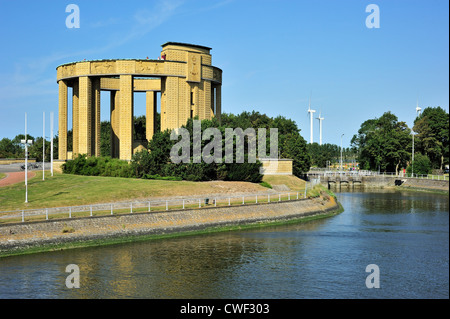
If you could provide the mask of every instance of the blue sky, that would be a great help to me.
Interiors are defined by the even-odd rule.
[[[254,110],[273,116],[282,115],[296,121],[304,138],[309,141],[308,101],[311,95],[311,106],[325,118],[323,122],[323,142],[340,145],[340,135],[344,134],[343,145],[348,146],[351,138],[365,120],[378,117],[388,110],[411,126],[416,114],[415,110],[417,99],[420,107],[437,106],[449,111],[449,4],[446,0],[396,1],[323,0],[313,1],[285,0],[197,0],[152,1],[70,0],[12,1],[0,0],[0,34],[2,46],[0,53],[0,139],[4,137],[12,138],[24,131],[24,113],[28,112],[28,133],[34,136],[42,136],[42,113],[46,112],[46,135],[49,136],[49,112],[55,112],[55,135],[58,128],[58,86],[56,82],[56,67],[61,64],[79,60],[126,58],[158,58],[162,44],[169,41],[197,44],[212,47],[213,65],[223,69],[222,112],[237,113]],[[80,12],[80,29],[66,28],[66,6],[72,3],[78,5]],[[380,28],[367,29],[365,8],[372,3],[378,5],[380,12]],[[138,93],[135,102],[136,115],[145,114],[144,97]],[[102,120],[108,120],[109,96],[102,94]],[[314,119],[314,141],[319,142],[319,124]]]

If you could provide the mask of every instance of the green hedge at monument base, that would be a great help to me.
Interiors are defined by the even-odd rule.
[[[245,181],[258,183],[262,181],[262,176],[260,173],[261,162],[251,163],[223,163],[219,164],[213,163],[209,164],[203,163],[182,163],[176,164],[169,161],[165,163],[155,156],[156,151],[153,155],[146,150],[142,150],[134,155],[130,162],[109,157],[89,157],[85,155],[78,155],[75,159],[68,161],[62,165],[62,173],[89,176],[100,176],[134,178],[165,180],[174,180],[178,181],[182,180],[195,181],[221,180],[232,181]]]
[[[68,161],[62,165],[62,169],[63,173],[79,175],[94,176],[126,177],[127,178],[131,177],[135,177],[135,175],[132,168],[127,161],[116,159],[109,157],[88,157],[85,155],[79,155],[75,159]]]

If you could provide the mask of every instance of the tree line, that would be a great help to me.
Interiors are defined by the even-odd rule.
[[[25,139],[25,134],[20,134],[12,139],[4,138],[0,140],[0,158],[10,158],[14,159],[19,158],[25,158],[24,150],[24,146],[20,141]],[[28,157],[31,158],[36,159],[37,162],[42,162],[43,157],[47,162],[50,161],[51,151],[51,142],[46,139],[45,142],[45,159],[43,152],[43,137],[34,137],[30,135],[27,135],[27,140],[32,140],[33,142],[28,148]],[[53,140],[53,156],[56,160],[58,156],[58,136],[55,136]]]
[[[63,168],[65,172],[78,174],[111,176],[113,165],[119,172],[117,176],[127,177],[179,179],[196,181],[223,180],[260,182],[262,178],[261,171],[262,164],[258,159],[254,163],[248,160],[250,140],[248,136],[244,136],[243,151],[236,147],[239,137],[233,137],[232,143],[233,149],[233,162],[225,162],[225,139],[220,140],[222,153],[218,156],[221,160],[210,163],[194,160],[195,155],[191,152],[189,162],[175,163],[170,159],[172,149],[180,141],[180,137],[171,138],[171,130],[162,131],[158,130],[149,141],[148,147],[134,154],[129,165],[122,165],[115,160],[87,158],[81,155],[74,160],[66,163]],[[264,128],[267,132],[272,128],[278,128],[278,157],[293,159],[293,173],[299,176],[310,169],[310,157],[307,151],[306,142],[300,134],[300,130],[294,121],[281,116],[273,118],[258,112],[243,112],[238,115],[223,113],[220,124],[216,118],[200,121],[202,137],[208,128],[216,128],[222,136],[226,136],[225,129],[230,128],[239,128],[243,130]],[[194,149],[194,119],[189,119],[182,128],[188,132],[190,149]],[[108,135],[110,131],[105,123],[103,132],[103,125],[101,135],[106,145],[109,140]],[[207,139],[201,139],[199,147],[202,151],[211,141],[207,135]],[[145,129],[145,118],[135,119],[135,129],[137,124]],[[266,154],[270,154],[270,135],[266,134]],[[235,160],[241,155],[245,159],[243,163],[239,163]],[[217,155],[213,149],[209,151],[211,155]],[[135,139],[143,136],[135,135]],[[254,144],[259,145],[257,139]],[[105,152],[108,147],[104,147]]]
[[[311,167],[324,168],[338,168],[339,166],[341,155],[341,147],[337,145],[327,143],[320,145],[315,142],[308,145],[308,152],[311,158]],[[357,155],[353,148],[348,148],[342,147],[342,163],[353,163],[356,167],[357,163]]]
[[[409,128],[405,122],[399,120],[397,116],[390,112],[385,112],[381,117],[367,120],[361,124],[360,128],[351,141],[351,146],[357,155],[361,169],[376,170],[383,172],[398,172],[402,168],[417,174],[429,174],[434,169],[442,170],[449,162],[449,114],[440,107],[426,107],[420,115],[415,118],[413,127]],[[412,161],[413,155],[413,146],[414,148],[414,162]],[[413,144],[413,133],[414,135],[414,146]]]
[[[343,162],[352,162],[359,163],[359,168],[384,172],[398,172],[404,168],[418,174],[428,174],[433,169],[443,169],[449,162],[449,114],[440,107],[427,107],[414,121],[413,127],[409,128],[407,124],[391,112],[386,112],[379,118],[369,119],[362,123],[357,133],[352,137],[350,147],[342,149]],[[244,131],[248,128],[264,128],[268,131],[272,128],[278,128],[278,157],[293,159],[293,174],[300,177],[312,167],[336,167],[340,160],[341,148],[333,144],[308,144],[300,134],[300,130],[294,121],[283,116],[273,117],[253,111],[239,114],[222,113],[220,125],[216,119],[201,121],[202,131],[211,127],[216,127],[223,133],[225,128],[240,128]],[[170,149],[177,142],[170,140],[170,131],[161,132],[159,126],[159,114],[157,114],[157,129],[145,152],[136,153],[133,159],[133,175],[140,177],[163,176],[172,176],[176,173],[184,179],[201,180],[238,176],[244,174],[236,167],[213,164],[214,168],[200,165],[175,165],[169,161]],[[0,140],[0,158],[24,158],[24,149],[19,140],[24,139],[24,134],[19,134],[13,139],[4,138]],[[102,157],[110,157],[111,143],[111,126],[109,121],[102,121],[100,151]],[[134,117],[133,140],[145,140],[146,123],[145,116]],[[29,157],[42,161],[42,137],[34,137],[29,135],[28,139],[34,140],[29,148]],[[50,161],[50,141],[46,139],[45,161]],[[58,136],[54,136],[54,159],[58,158]],[[72,149],[72,131],[68,130],[68,150]],[[415,132],[414,141],[414,163],[412,159],[412,131]],[[192,132],[192,118],[183,127]],[[202,147],[208,142],[203,140]],[[242,170],[249,169],[242,166]]]

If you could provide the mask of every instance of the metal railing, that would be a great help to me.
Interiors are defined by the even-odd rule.
[[[356,171],[332,171],[310,172],[307,173],[308,176],[387,176],[403,178],[414,178],[423,179],[436,180],[449,181],[449,175],[417,174],[404,173],[386,172],[378,172],[362,170],[358,170]]]
[[[295,200],[301,199],[307,197],[307,190],[313,187],[316,183],[308,183],[303,191],[271,192],[261,194],[255,193],[230,196],[199,196],[187,198],[138,200],[123,202],[117,202],[83,205],[78,206],[58,207],[19,210],[11,211],[0,211],[0,224],[9,223],[39,221],[53,219],[59,219],[100,216],[137,213],[152,212],[160,212],[189,209],[201,209],[207,207],[220,207],[238,205],[256,204]]]

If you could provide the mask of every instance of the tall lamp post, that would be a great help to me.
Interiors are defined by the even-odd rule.
[[[340,170],[341,172],[340,173],[342,174],[342,168],[343,170],[342,163],[343,165],[342,160],[342,151],[343,153],[342,148],[342,138],[344,135],[343,133],[341,136],[341,144],[340,149],[341,147],[340,152]]]
[[[50,157],[51,167],[51,176],[53,176],[53,112],[50,112],[50,129],[51,145]]]
[[[416,133],[415,133],[412,128],[411,130],[412,138],[412,155],[411,166],[412,168],[411,173],[412,171],[411,177],[414,177],[414,173],[413,169],[414,169],[413,165],[414,161],[414,137]]]
[[[414,135],[416,134],[413,130],[413,128],[411,128],[412,140],[412,159],[411,164],[412,170],[412,177],[414,177],[413,169],[414,157]],[[421,109],[418,105],[418,101],[417,100],[416,113],[416,118],[420,116],[421,114]],[[414,126],[414,123],[413,124]]]
[[[43,157],[42,161],[43,166],[42,170],[43,174],[43,178],[41,179],[45,180],[45,112],[43,112]]]
[[[51,176],[53,176],[53,112],[50,112],[50,135],[51,143],[50,148],[51,146],[50,155],[50,162]],[[43,112],[43,166],[43,181],[45,178],[45,146],[46,142],[45,129],[45,112]]]
[[[28,191],[27,182],[28,164],[28,145],[31,145],[33,141],[31,140],[27,140],[27,113],[25,113],[25,139],[23,140],[21,140],[21,144],[24,144],[25,146],[25,182],[26,190],[25,199],[25,203],[28,203]]]

